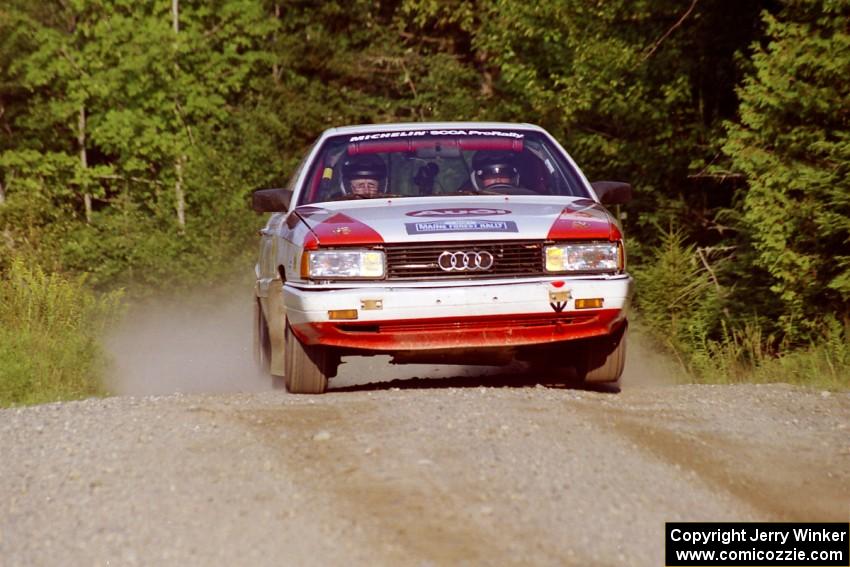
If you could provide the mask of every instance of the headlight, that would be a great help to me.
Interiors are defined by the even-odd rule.
[[[618,242],[604,243],[572,243],[547,246],[545,250],[546,271],[551,272],[615,272],[623,269],[623,257],[620,253],[620,246]]]
[[[367,250],[320,250],[318,251],[305,251],[307,273],[302,275],[314,279],[367,278],[382,278],[385,274],[385,255],[383,251]]]

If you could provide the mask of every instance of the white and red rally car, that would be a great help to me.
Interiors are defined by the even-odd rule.
[[[505,364],[517,358],[547,367],[573,367],[575,377],[588,382],[618,382],[624,366],[628,306],[634,284],[626,271],[622,231],[617,221],[602,205],[626,203],[632,194],[629,184],[614,182],[589,183],[565,150],[542,128],[527,124],[487,123],[424,123],[358,126],[330,129],[323,133],[301,163],[287,188],[254,191],[253,209],[273,213],[261,232],[260,257],[256,267],[255,352],[258,362],[291,392],[322,393],[336,372],[341,356],[387,354],[397,363]]]

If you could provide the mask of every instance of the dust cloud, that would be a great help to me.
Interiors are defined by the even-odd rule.
[[[176,393],[227,393],[268,391],[272,389],[272,379],[256,370],[252,354],[253,298],[251,286],[229,286],[220,290],[189,298],[165,298],[153,299],[134,306],[107,336],[106,347],[112,361],[107,383],[108,390],[117,395],[166,395]],[[388,356],[369,357],[345,357],[336,378],[331,380],[330,389],[350,389],[372,384],[378,387],[432,387],[504,385],[533,386],[542,378],[529,372],[521,362],[504,367],[419,364],[393,365]],[[640,331],[633,328],[630,332],[625,371],[621,384],[626,389],[674,384],[681,372],[676,362],[663,353]]]
[[[252,289],[248,287],[235,293],[224,291],[209,294],[204,297],[187,299],[167,298],[153,299],[132,307],[120,323],[113,328],[107,337],[106,347],[113,360],[106,385],[113,393],[121,395],[162,395],[180,392],[191,393],[255,392],[271,389],[271,380],[259,375],[254,364],[252,350]]]
[[[253,300],[251,287],[238,289],[228,288],[189,299],[163,298],[147,301],[131,308],[123,320],[112,329],[106,340],[106,348],[112,359],[107,386],[112,393],[119,395],[166,395],[176,393],[227,393],[268,391],[272,389],[271,378],[256,369],[252,353]],[[371,383],[385,384],[434,378],[433,387],[439,387],[437,380],[444,378],[468,378],[503,374],[507,371],[502,367],[412,364],[399,366],[390,364],[390,356],[344,357],[338,376],[331,381],[330,389],[360,386]]]
[[[630,327],[629,332],[625,366],[620,385],[625,389],[669,385],[683,382],[683,372],[680,364],[668,354],[650,337],[638,328]]]

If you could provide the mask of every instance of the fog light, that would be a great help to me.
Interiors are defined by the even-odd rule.
[[[603,305],[603,298],[592,298],[588,299],[575,299],[575,309],[584,309],[601,308]]]
[[[330,320],[350,320],[358,318],[358,313],[356,309],[347,309],[343,310],[329,310],[328,315]]]

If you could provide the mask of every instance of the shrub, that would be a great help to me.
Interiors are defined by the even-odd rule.
[[[661,234],[660,244],[652,255],[632,270],[637,281],[636,306],[641,320],[676,356],[694,380],[708,382],[781,382],[835,389],[850,388],[850,329],[833,315],[824,315],[811,321],[814,336],[806,345],[791,347],[792,343],[765,332],[765,323],[757,313],[735,316],[734,310],[727,309],[735,300],[728,288],[723,287],[700,257],[698,249],[687,243],[682,232],[671,228]]]
[[[28,266],[22,257],[14,257],[0,281],[0,406],[30,404],[86,397],[103,393],[101,379],[105,364],[105,356],[97,342],[109,317],[117,312],[120,304],[121,292],[98,296],[88,289],[83,278],[69,279],[57,273],[48,274],[41,268]]]
[[[712,329],[716,327],[719,315],[719,297],[710,275],[699,260],[694,246],[685,244],[684,232],[672,227],[660,235],[660,244],[648,260],[634,269],[637,290],[636,303],[642,317],[656,335],[665,339],[666,344],[679,353],[690,354],[693,350],[693,346],[707,339]]]

